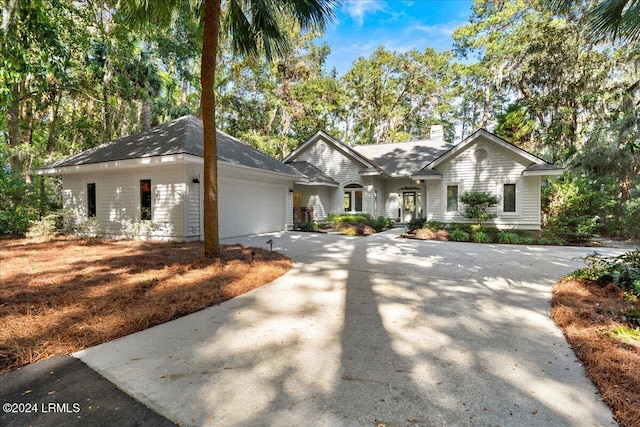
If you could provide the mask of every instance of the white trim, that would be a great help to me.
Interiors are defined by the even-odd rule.
[[[464,192],[463,181],[444,181],[442,184],[442,201],[443,217],[446,223],[448,221],[450,222],[456,219],[459,220],[463,219],[460,210],[461,205],[460,198],[461,194]],[[458,206],[456,211],[448,211],[448,206],[447,187],[450,186],[458,186]]]
[[[319,140],[319,139],[325,143],[329,143],[344,155],[351,157],[356,160],[368,169],[371,168],[378,169],[373,163],[358,153],[346,144],[331,136],[322,130],[321,130],[317,132],[296,149],[283,159],[283,163],[287,163],[294,160],[296,158],[311,145]]]
[[[131,220],[137,222],[144,222],[142,221],[154,222],[154,216],[156,198],[155,196],[154,185],[157,186],[157,182],[154,184],[155,180],[155,173],[147,173],[145,174],[142,173],[134,175],[135,203],[136,209],[132,216]],[[143,180],[150,180],[151,202],[151,220],[142,220],[141,192],[140,183]]]
[[[497,193],[499,200],[497,207],[497,212],[498,218],[517,218],[521,216],[522,208],[522,190],[523,184],[521,179],[516,180],[509,180],[499,181],[497,184]],[[515,199],[515,212],[504,212],[504,185],[508,185],[506,184],[511,184],[515,185],[515,192],[516,190]]]
[[[564,172],[564,168],[560,168],[558,169],[537,170],[529,171],[525,170],[522,172],[522,176],[528,177],[529,176],[561,176]]]
[[[367,212],[364,209],[364,195],[366,188],[362,184],[355,182],[351,182],[342,186],[343,193],[342,194],[342,212],[349,214],[355,214]],[[351,201],[351,210],[349,211],[344,210],[344,197],[346,193],[350,193]],[[355,195],[358,191],[361,193],[361,211],[354,210],[355,206],[356,206]],[[345,188],[349,185],[358,185],[359,188],[354,187],[352,188]]]
[[[186,154],[177,154],[177,155],[146,157],[106,162],[95,163],[72,166],[68,166],[43,169],[38,169],[34,172],[38,175],[63,175],[79,173],[89,173],[115,169],[128,169],[142,167],[162,165],[169,163],[189,163],[202,164],[204,160],[200,157]]]
[[[452,157],[463,151],[480,137],[484,137],[485,139],[498,145],[529,161],[530,162],[536,164],[548,164],[544,160],[539,158],[528,152],[519,148],[488,132],[483,129],[479,129],[462,142],[458,144],[426,166],[422,169],[432,169]]]

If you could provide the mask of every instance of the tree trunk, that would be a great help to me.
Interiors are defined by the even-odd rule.
[[[217,148],[214,86],[221,10],[221,0],[205,0],[201,70],[201,105],[203,125],[204,174],[203,178],[204,184],[204,239],[205,257],[212,258],[219,258],[220,253],[218,221]]]
[[[143,101],[142,102],[142,109],[141,107],[144,127],[145,130],[151,129],[152,119],[151,107],[149,101],[150,100],[145,100]]]
[[[12,89],[11,104],[7,113],[9,140],[10,152],[9,161],[11,172],[14,177],[23,177],[24,173],[24,161],[19,147],[20,147],[22,138],[20,128],[20,113],[19,96],[20,98],[19,82],[13,82]]]

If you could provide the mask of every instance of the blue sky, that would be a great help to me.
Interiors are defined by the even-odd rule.
[[[332,52],[327,61],[326,70],[336,67],[340,76],[350,69],[351,63],[361,57],[367,57],[380,45],[391,51],[403,52],[412,49],[424,50],[428,46],[440,52],[452,48],[453,43],[452,34],[455,28],[468,22],[473,0],[345,0],[342,6],[336,11],[337,17],[335,21],[327,26],[324,38],[331,47]]]

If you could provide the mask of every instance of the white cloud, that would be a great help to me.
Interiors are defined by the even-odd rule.
[[[450,22],[448,23],[439,24],[433,25],[416,25],[415,29],[425,33],[430,36],[444,37],[448,37],[452,36],[454,31],[462,23],[458,22]]]
[[[349,0],[344,3],[344,9],[346,13],[360,25],[363,24],[365,15],[374,13],[385,10],[386,6],[386,2],[378,0]]]

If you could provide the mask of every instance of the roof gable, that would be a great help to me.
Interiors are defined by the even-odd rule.
[[[112,141],[55,162],[38,169],[49,169],[118,161],[122,160],[186,154],[203,158],[203,128],[201,120],[191,115],[187,115],[154,127],[150,129]],[[248,144],[218,130],[217,135],[217,142],[218,160],[249,167],[283,173],[298,176],[297,172],[290,167],[257,150]]]
[[[286,164],[296,160],[307,149],[321,140],[330,144],[344,155],[354,160],[359,163],[365,168],[379,170],[379,166],[350,147],[346,144],[334,138],[325,132],[321,130],[317,132],[291,153],[283,160]]]
[[[522,159],[525,165],[530,165],[534,164],[541,165],[549,165],[549,163],[542,159],[528,152],[484,129],[479,129],[458,144],[452,147],[423,168],[422,170],[432,169],[461,153],[465,151],[471,144],[475,143],[478,139],[482,138],[500,146]]]

